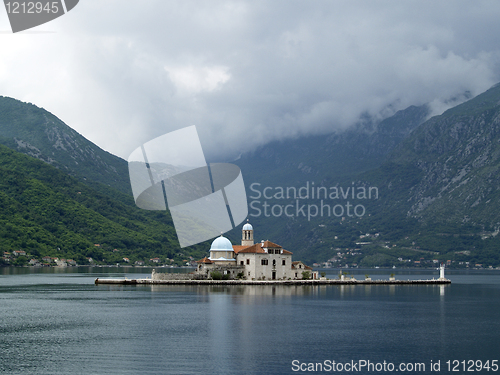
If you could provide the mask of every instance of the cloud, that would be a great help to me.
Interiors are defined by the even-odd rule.
[[[451,99],[468,90],[475,96],[500,80],[500,24],[500,3],[484,1],[457,1],[452,7],[445,1],[372,2],[328,1],[173,1],[151,0],[139,2],[118,0],[80,2],[74,11],[34,30],[50,30],[56,33],[0,33],[0,94],[15,97],[44,107],[101,147],[124,158],[140,144],[167,132],[196,124],[208,160],[232,157],[275,139],[330,132],[353,124],[363,112],[380,117],[409,105],[431,102],[436,113],[445,109]],[[8,29],[6,18],[0,17],[0,30]]]
[[[219,88],[230,79],[230,75],[227,73],[228,69],[227,67],[219,66],[207,66],[195,67],[191,65],[187,66],[181,66],[173,67],[165,66],[165,69],[168,73],[170,79],[174,84],[179,92],[183,95],[187,96],[204,92],[211,92]]]

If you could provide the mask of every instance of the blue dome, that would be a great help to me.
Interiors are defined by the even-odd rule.
[[[233,251],[233,248],[231,242],[226,238],[222,236],[221,236],[217,238],[212,242],[210,250],[225,251]]]
[[[243,226],[242,230],[253,230],[253,228],[251,224],[247,223]]]

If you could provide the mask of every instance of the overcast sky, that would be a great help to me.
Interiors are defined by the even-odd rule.
[[[468,90],[475,96],[500,81],[500,1],[402,1],[270,0],[266,1],[80,0],[79,4],[64,16],[28,31],[12,34],[5,10],[0,7],[0,94],[33,103],[53,113],[74,129],[107,151],[126,159],[140,144],[170,131],[196,124],[208,161],[221,156],[231,157],[274,139],[329,132],[352,125],[364,111],[376,116],[388,116],[388,106],[396,110],[431,102],[436,113],[443,112],[444,102]]]

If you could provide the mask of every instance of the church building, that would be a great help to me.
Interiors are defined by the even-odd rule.
[[[312,268],[305,265],[301,262],[292,262],[292,253],[284,249],[279,245],[272,242],[263,240],[259,243],[254,244],[253,226],[247,222],[243,227],[241,245],[232,245],[229,240],[221,235],[212,242],[210,250],[210,256],[198,261],[197,273],[209,276],[211,272],[217,271],[223,274],[229,274],[229,278],[243,278],[249,280],[278,280],[301,279],[308,274],[310,278],[318,279],[318,272],[313,272]]]

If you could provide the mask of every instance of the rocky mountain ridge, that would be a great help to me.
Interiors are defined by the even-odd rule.
[[[439,218],[443,220],[496,226],[500,226],[500,217],[497,210],[500,194],[500,85],[496,85],[483,94],[438,116],[434,117],[421,126],[407,139],[400,144],[389,160],[394,163],[416,168],[421,173],[421,179],[408,191],[408,216],[429,220]]]
[[[112,187],[124,193],[129,194],[130,190],[128,178],[127,162],[105,151],[86,139],[51,113],[30,103],[24,103],[12,98],[0,96],[0,142],[8,147],[36,158],[83,180],[87,180]]]

